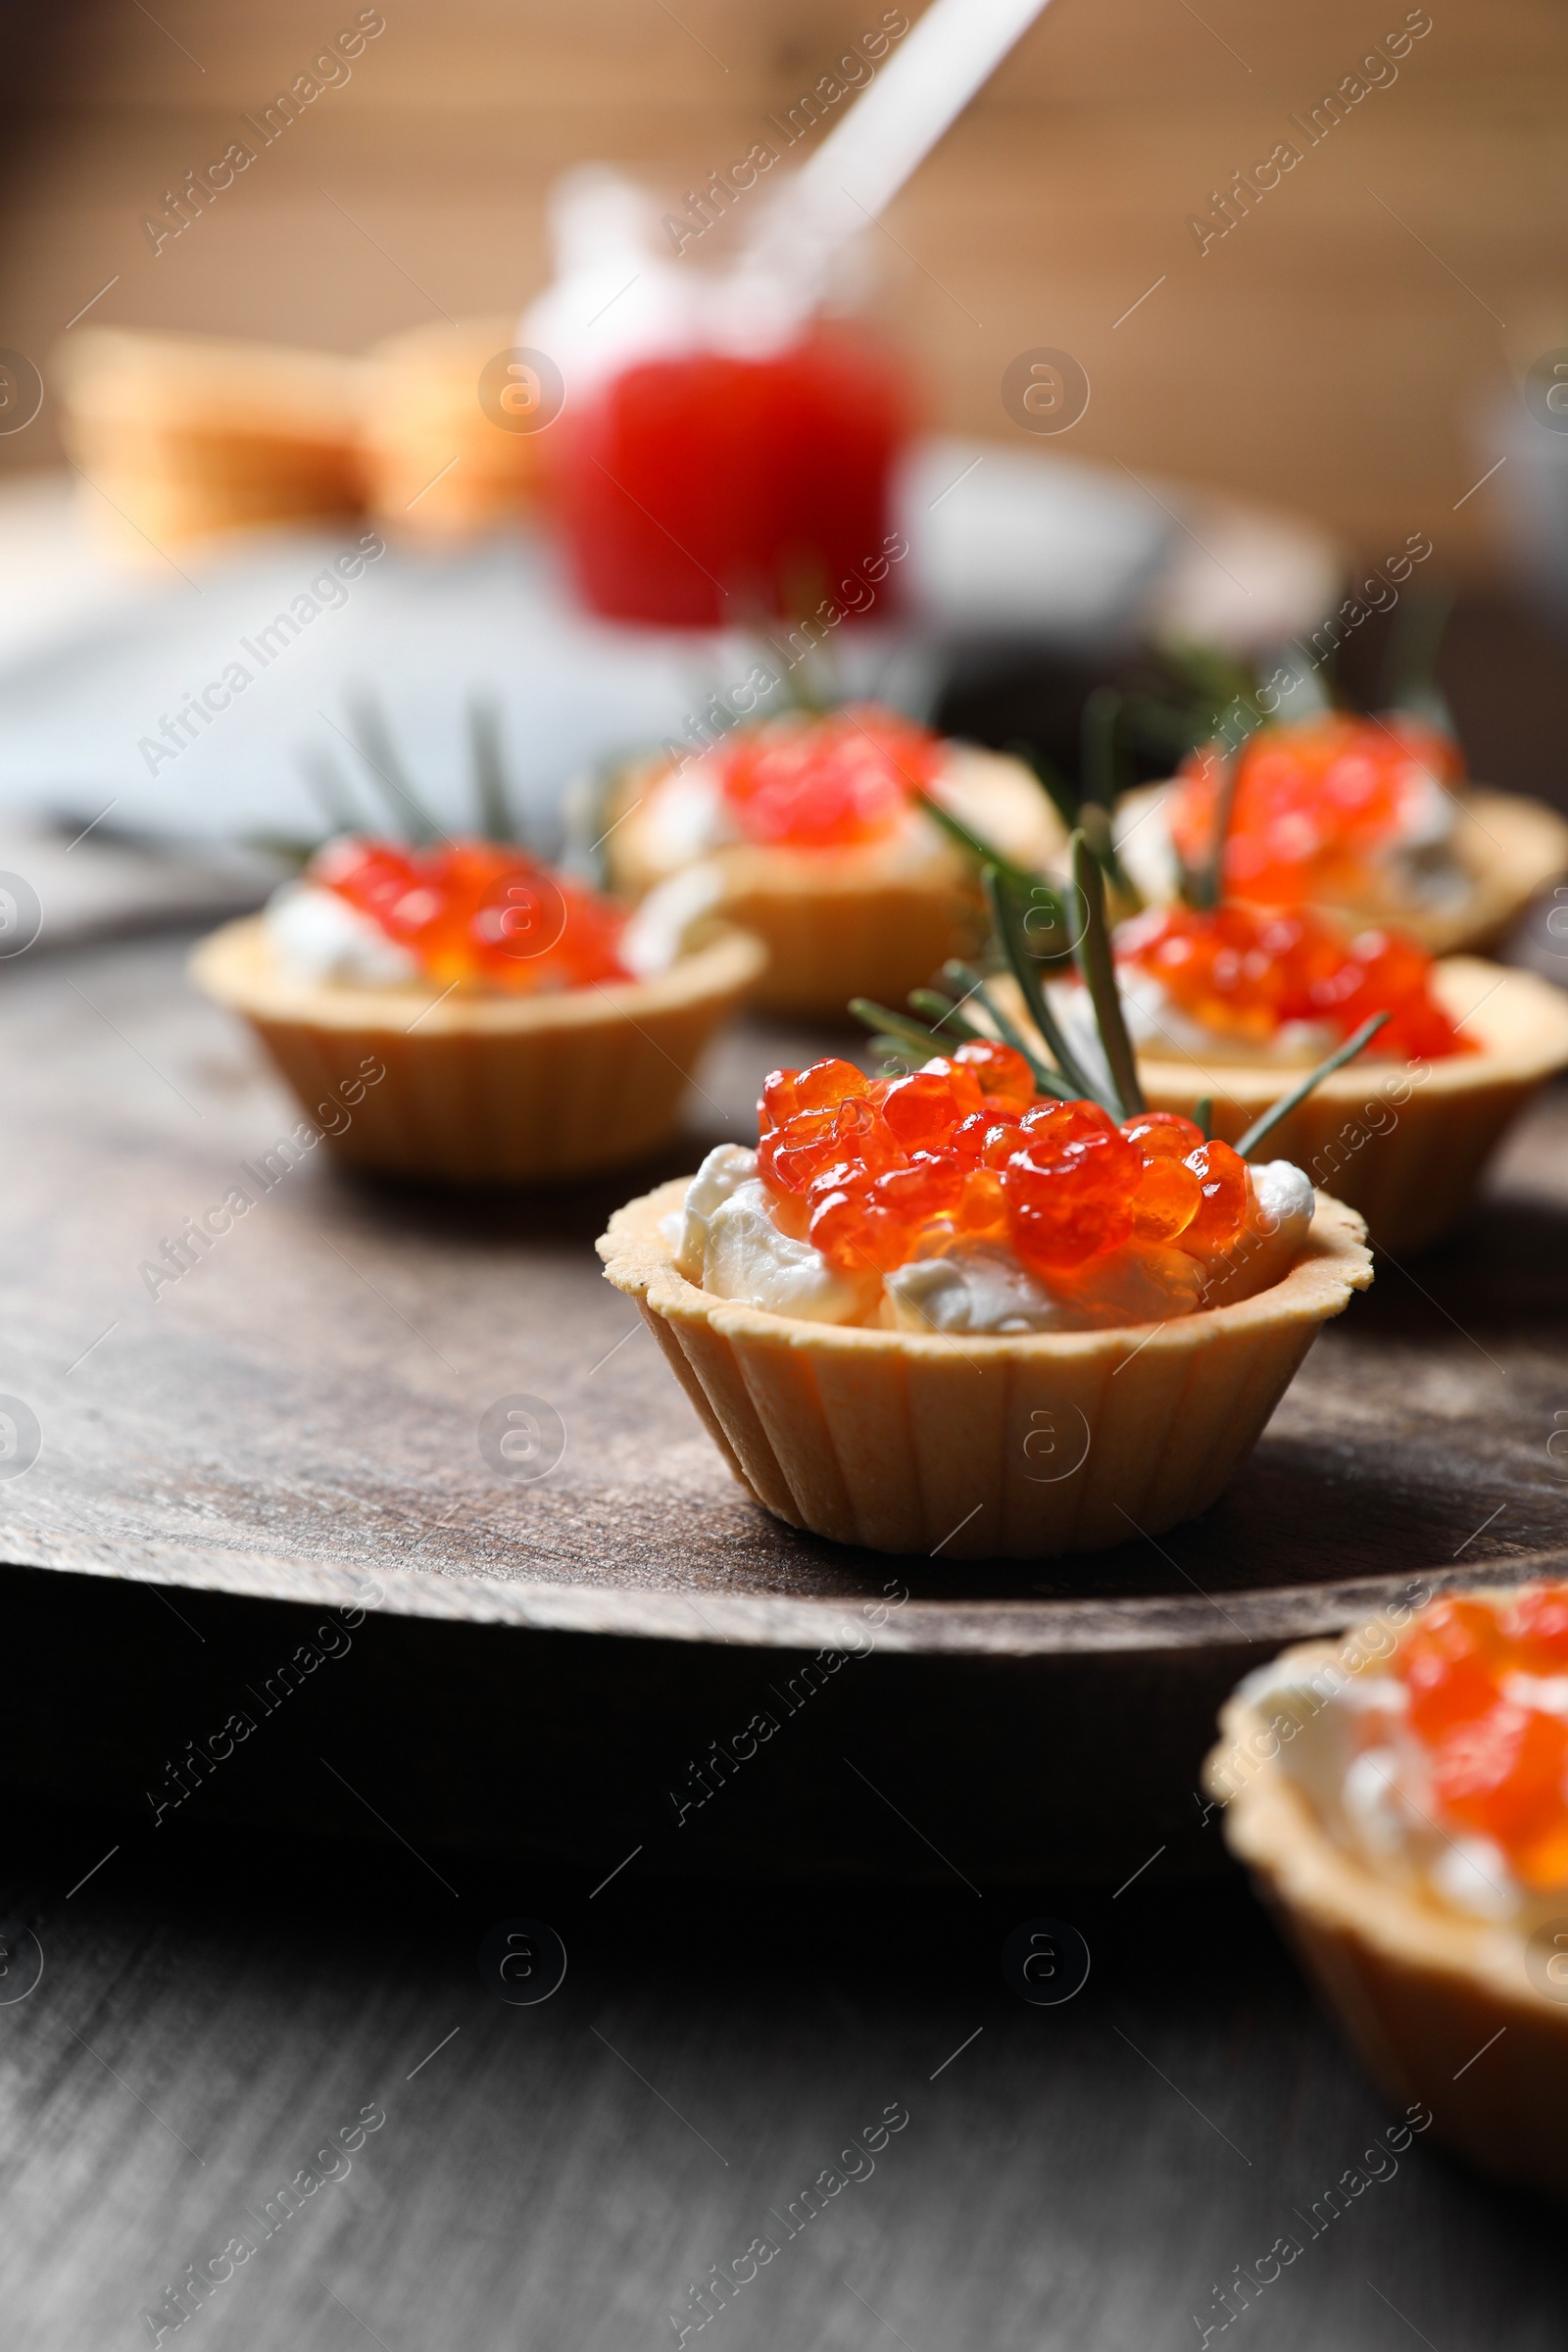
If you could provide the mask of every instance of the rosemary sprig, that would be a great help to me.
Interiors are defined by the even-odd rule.
[[[422,804],[403,765],[382,709],[373,697],[364,694],[348,706],[354,742],[362,760],[377,780],[388,803],[416,844],[447,838]]]
[[[1080,800],[1077,790],[1049,760],[1022,739],[1013,739],[1005,747],[1008,754],[1030,769],[1051,802],[1065,831],[1070,832],[1079,821]]]
[[[858,998],[851,1001],[849,1011],[879,1033],[870,1042],[880,1050],[890,1046],[898,1053],[916,1053],[922,1061],[943,1054],[953,1039],[866,999]],[[1000,1040],[1020,1053],[1028,1063],[1038,1092],[1073,1100],[1073,1090],[1060,1075],[1042,1062],[1002,1007],[990,996],[981,981],[971,992],[997,1026],[991,1034],[970,1023],[963,1023],[968,1038]]]
[[[1070,846],[1075,883],[1083,903],[1085,921],[1075,952],[1078,968],[1094,1009],[1116,1102],[1115,1115],[1128,1118],[1146,1107],[1121,1004],[1109,928],[1105,918],[1102,870],[1081,830],[1073,835]]]
[[[993,867],[1026,895],[1047,887],[1039,877],[1021,866],[976,833],[947,808],[924,790],[916,789],[912,796],[925,812],[982,868]],[[1066,930],[1065,911],[1056,898],[1056,914],[1062,929]]]
[[[1194,1107],[1193,1116],[1194,1123],[1198,1126],[1205,1142],[1212,1139],[1213,1097],[1205,1095],[1200,1099]]]
[[[959,1004],[936,991],[928,989],[917,989],[910,992],[907,1000],[911,1007],[925,1017],[936,1031],[946,1031],[965,1042],[983,1039],[988,1035],[963,1012]]]
[[[1196,869],[1183,866],[1181,876],[1182,894],[1189,905],[1200,912],[1217,908],[1224,895],[1224,863],[1230,828],[1234,812],[1241,762],[1240,749],[1227,749],[1222,755],[1223,768],[1216,800],[1214,828],[1209,858],[1203,866]]]
[[[1345,1044],[1319,1063],[1247,1129],[1234,1148],[1242,1158],[1249,1159],[1261,1142],[1329,1075],[1354,1058],[1391,1018],[1391,1013],[1385,1011],[1370,1016]]]
[[[1058,1056],[1056,1066],[1044,1062],[1032,1043],[991,993],[984,979],[964,963],[953,959],[944,967],[943,978],[951,978],[965,989],[969,997],[980,1004],[994,1024],[998,1036],[1025,1057],[1041,1091],[1055,1094],[1065,1100],[1077,1099],[1081,1092],[1078,1070],[1061,1065]],[[1055,1050],[1049,1037],[1041,1032],[1050,1053]]]
[[[942,1041],[931,1029],[870,1000],[858,997],[850,1001],[848,1008],[852,1014],[876,1032],[872,1042],[880,1049],[891,1046],[901,1053],[914,1053],[923,1060],[942,1051]]]
[[[1211,734],[1220,719],[1233,705],[1261,724],[1264,715],[1257,700],[1255,682],[1247,664],[1216,648],[1189,640],[1170,640],[1159,646],[1159,658],[1164,667],[1185,687],[1192,703],[1206,704],[1210,712],[1205,729]]]
[[[355,805],[353,795],[335,761],[327,753],[306,748],[298,754],[298,764],[312,794],[326,820],[329,834],[354,833],[360,829],[361,815]]]
[[[1380,701],[1384,709],[1408,711],[1454,734],[1452,714],[1437,681],[1437,665],[1455,598],[1453,589],[1440,585],[1428,590],[1408,591],[1392,630],[1380,676]]]
[[[498,704],[488,698],[473,697],[468,704],[466,712],[472,770],[482,831],[494,843],[514,843],[519,833],[510,808],[501,736],[501,715]]]
[[[1094,1100],[1109,1110],[1112,1106],[1105,1099],[1105,1089],[1092,1078],[1075,1054],[1052,1009],[1015,901],[1010,900],[1001,876],[989,868],[984,877],[998,932],[1029,1015],[1074,1098]]]
[[[1030,1040],[973,968],[956,959],[943,966],[943,982],[964,993],[956,999],[929,988],[910,992],[909,1005],[925,1022],[858,998],[849,1009],[875,1031],[879,1051],[931,1058],[958,1040],[996,1038],[1023,1055],[1039,1092],[1067,1100],[1092,1100],[1118,1121],[1137,1116],[1147,1107],[1119,992],[1112,935],[1105,911],[1105,884],[1110,862],[1091,827],[1108,847],[1108,809],[1098,797],[1078,803],[1052,770],[1035,766],[1059,812],[1075,816],[1069,842],[1074,893],[1083,909],[1082,927],[1067,953],[1054,944],[1069,932],[1066,906],[1058,890],[994,849],[961,820],[922,791],[915,796],[931,816],[979,864],[998,941],[1036,1034]],[[1106,1070],[1105,1084],[1092,1076],[1052,1009],[1041,967],[1074,961],[1094,1014]],[[1391,1016],[1376,1014],[1252,1123],[1235,1149],[1246,1159],[1325,1077],[1357,1055]],[[1237,747],[1226,748],[1211,854],[1200,872],[1184,876],[1184,893],[1197,907],[1211,908],[1222,902],[1224,858],[1240,766]],[[1054,940],[1043,955],[1029,936],[1027,900],[1044,904]],[[1206,1142],[1213,1133],[1213,1097],[1203,1097],[1195,1104],[1196,1122]],[[964,1008],[974,1004],[991,1027],[983,1029]],[[1102,713],[1097,723],[1113,733],[1115,716]],[[1249,699],[1251,722],[1261,724],[1261,714]]]
[[[1066,833],[1082,828],[1110,882],[1137,912],[1145,902],[1121,862],[1114,840],[1112,809],[1119,783],[1111,743],[1112,765],[1101,788],[1094,788],[1082,795],[1047,759],[1019,739],[1006,746],[1010,755],[1029,767],[1046,793]],[[1124,698],[1111,689],[1098,689],[1089,702],[1107,696],[1110,712],[1107,732],[1114,738]],[[1087,768],[1093,756],[1086,745],[1085,763]]]
[[[1124,698],[1118,689],[1103,685],[1093,690],[1085,700],[1081,720],[1081,770],[1084,780],[1082,799],[1085,804],[1093,803],[1107,811],[1112,808],[1120,788],[1119,733]]]
[[[240,836],[242,846],[303,872],[310,862],[326,845],[325,839],[318,836],[310,838],[263,831],[246,833]]]

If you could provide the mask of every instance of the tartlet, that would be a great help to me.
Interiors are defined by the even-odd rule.
[[[60,357],[68,442],[87,481],[102,497],[90,502],[96,522],[126,553],[146,559],[149,548],[277,522],[357,513],[364,504],[359,439],[363,377],[359,363],[329,354],[213,337],[83,327]]]
[[[1371,1277],[1358,1217],[1321,1197],[1312,1241],[1282,1282],[1259,1296],[1162,1326],[1077,1333],[965,1339],[826,1325],[717,1299],[680,1277],[660,1224],[682,1200],[687,1181],[678,1179],[617,1211],[599,1246],[609,1280],[632,1298],[735,1477],[770,1512],[797,1528],[876,1550],[962,1559],[1035,1557],[1101,1548],[1162,1531],[1204,1510],[1236,1477],[1319,1330]],[[1053,1465],[1079,1455],[1078,1466],[1057,1477]]]
[[[763,951],[744,933],[707,917],[687,926],[666,967],[637,977],[604,956],[584,969],[605,975],[525,988],[503,986],[474,969],[465,942],[438,941],[432,967],[409,969],[395,941],[385,969],[367,978],[329,976],[291,966],[263,916],[228,923],[198,948],[189,968],[198,987],[246,1018],[310,1117],[322,1120],[333,1152],[355,1166],[462,1183],[548,1181],[626,1164],[646,1154],[672,1133],[693,1069],[715,1031],[744,1002],[762,966]],[[328,1109],[343,1081],[373,1067],[345,1125]],[[518,870],[555,888],[548,871],[520,860]],[[477,859],[489,845],[457,845]]]
[[[1568,2198],[1568,2148],[1561,2122],[1568,2098],[1568,1845],[1557,1868],[1560,1894],[1541,1886],[1513,1919],[1467,1914],[1334,1830],[1314,1794],[1285,1761],[1285,1752],[1337,1697],[1315,1695],[1347,1687],[1363,1702],[1368,1640],[1388,1657],[1394,1637],[1375,1625],[1348,1654],[1332,1642],[1298,1645],[1243,1687],[1221,1715],[1221,1740],[1206,1761],[1205,1786],[1225,1811],[1225,1838],[1273,1910],[1325,2001],[1386,2096],[1429,2108],[1437,2136],[1492,2174]],[[1529,1588],[1471,1594],[1464,1603],[1503,1612],[1531,1596]],[[1462,1843],[1424,1806],[1420,1819],[1470,1867]]]
[[[721,1147],[693,1180],[678,1180],[619,1210],[599,1246],[609,1280],[632,1297],[733,1472],[764,1507],[801,1529],[876,1549],[958,1558],[1050,1556],[1153,1535],[1205,1508],[1237,1473],[1317,1332],[1372,1276],[1359,1219],[1285,1169],[1281,1210],[1262,1217],[1245,1165],[1186,1122],[1135,1119],[1117,1127],[1100,1104],[1029,1096],[1024,1058],[982,1040],[902,1078],[868,1083],[843,1062],[773,1074],[763,1092],[763,1137],[757,1155]]]
[[[1393,923],[1434,954],[1481,953],[1499,944],[1540,891],[1568,868],[1568,821],[1541,802],[1470,783],[1451,736],[1403,712],[1365,718],[1338,712],[1259,728],[1226,761],[1213,747],[1195,753],[1175,778],[1130,791],[1118,803],[1115,827],[1125,864],[1147,899],[1176,896],[1183,844],[1191,858],[1214,823],[1216,806],[1232,793],[1224,876],[1226,895],[1271,905],[1309,904],[1349,923]]]
[[[678,764],[667,757],[636,763],[620,777],[609,810],[606,849],[612,885],[635,898],[699,860],[720,876],[722,912],[765,943],[770,960],[757,1002],[790,1015],[838,1019],[856,994],[901,1001],[952,956],[971,954],[984,936],[988,917],[971,862],[912,802],[924,790],[1024,863],[1038,866],[1060,852],[1066,835],[1031,771],[1009,757],[943,741],[876,707],[862,706],[817,717],[800,714],[737,728],[702,756]],[[791,775],[785,792],[753,791],[757,770],[819,745],[825,781]],[[738,812],[730,781],[740,761],[749,763],[747,798]],[[705,826],[704,795],[717,817]],[[845,777],[846,754],[858,771]]]

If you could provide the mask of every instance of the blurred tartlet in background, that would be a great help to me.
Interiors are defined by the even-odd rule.
[[[244,1016],[339,1157],[362,1167],[462,1183],[547,1181],[636,1161],[670,1135],[701,1054],[753,989],[765,959],[760,944],[712,917],[713,894],[682,878],[633,910],[533,854],[517,838],[493,712],[479,705],[469,712],[480,833],[449,837],[425,811],[374,705],[357,713],[364,761],[416,839],[395,838],[361,827],[339,771],[318,760],[307,770],[337,829],[260,914],[224,925],[195,951],[191,975],[206,994]],[[352,1118],[342,1122],[327,1109],[344,1079],[362,1078]]]
[[[1568,1584],[1447,1594],[1413,1618],[1401,1603],[1344,1642],[1301,1644],[1248,1678],[1226,1708],[1204,1774],[1209,1795],[1226,1807],[1226,1841],[1249,1867],[1340,2023],[1386,2094],[1428,2105],[1438,2136],[1493,2173],[1568,2197],[1562,2116],[1568,2093]]]
[[[607,809],[609,872],[614,888],[636,897],[699,865],[713,874],[722,911],[764,942],[770,958],[758,1001],[772,1010],[838,1020],[857,994],[900,1002],[955,956],[970,954],[984,936],[988,918],[972,866],[915,802],[926,793],[1022,863],[1041,864],[1062,849],[1065,830],[1030,770],[1013,758],[946,740],[880,706],[859,704],[825,712],[800,710],[736,727],[711,748],[683,760],[667,756],[631,766],[619,779]]]
[[[1451,732],[1399,709],[1364,716],[1337,710],[1257,727],[1235,752],[1202,745],[1184,760],[1175,778],[1126,793],[1117,808],[1116,840],[1126,868],[1146,898],[1159,902],[1175,895],[1182,867],[1206,854],[1223,801],[1229,796],[1223,883],[1228,896],[1260,906],[1314,906],[1352,923],[1395,923],[1433,953],[1482,952],[1500,942],[1540,890],[1568,867],[1568,821],[1533,799],[1480,787],[1467,778],[1464,758]]]

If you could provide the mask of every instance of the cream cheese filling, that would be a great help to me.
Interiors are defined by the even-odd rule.
[[[419,964],[408,950],[390,938],[372,918],[338,892],[303,879],[285,884],[271,898],[264,912],[265,933],[275,960],[287,977],[309,984],[335,982],[371,986],[396,986],[419,978]]]
[[[1568,1886],[1538,1892],[1520,1884],[1502,1847],[1488,1837],[1444,1827],[1425,1746],[1409,1727],[1407,1688],[1394,1675],[1333,1673],[1326,1691],[1323,1669],[1312,1675],[1278,1660],[1245,1679],[1237,1695],[1273,1720],[1281,1735],[1277,1761],[1302,1790],[1328,1835],[1380,1878],[1392,1881],[1417,1899],[1463,1918],[1516,1930],[1523,1936],[1568,1910]],[[1511,1677],[1534,1688],[1520,1701],[1566,1712],[1555,1686],[1565,1678]]]

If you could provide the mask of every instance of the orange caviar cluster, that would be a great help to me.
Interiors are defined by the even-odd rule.
[[[904,815],[912,790],[929,788],[944,762],[942,739],[882,707],[849,706],[823,716],[796,712],[731,734],[713,754],[727,807],[746,837],[760,843],[808,848],[852,846],[884,837]]]
[[[1095,1102],[1037,1097],[1029,1065],[1003,1043],[973,1041],[905,1076],[871,1081],[845,1060],[827,1060],[801,1071],[777,1070],[766,1080],[760,1108],[759,1170],[783,1230],[809,1241],[843,1272],[882,1272],[963,1246],[1001,1244],[1045,1277],[1066,1274],[1128,1243],[1176,1245],[1205,1259],[1224,1250],[1242,1231],[1250,1203],[1247,1166],[1224,1142],[1205,1143],[1196,1124],[1173,1113],[1147,1112],[1118,1124]]]
[[[1287,1022],[1324,1024],[1342,1041],[1372,1014],[1387,1011],[1392,1017],[1374,1041],[1373,1052],[1406,1057],[1441,1058],[1475,1050],[1474,1041],[1461,1035],[1432,992],[1433,959],[1411,940],[1376,928],[1350,938],[1328,918],[1305,906],[1265,908],[1235,901],[1204,912],[1180,905],[1151,909],[1117,930],[1117,959],[1155,976],[1171,1003],[1202,1027],[1229,1038],[1265,1046]]]
[[[1568,1672],[1568,1582],[1531,1588],[1498,1609],[1476,1599],[1445,1599],[1424,1610],[1390,1664],[1409,1691],[1409,1722],[1429,1753],[1433,1793],[1448,1822],[1497,1841],[1523,1885],[1541,1890],[1568,1884],[1568,1718],[1559,1705],[1532,1704],[1532,1696],[1561,1700]],[[1555,1678],[1557,1690],[1533,1692],[1521,1677]]]
[[[625,914],[611,902],[507,846],[463,839],[442,848],[415,848],[391,842],[346,836],[328,845],[308,867],[307,880],[339,893],[414,956],[426,975],[438,983],[521,992],[564,989],[626,976],[617,952]]]
[[[1463,781],[1463,762],[1449,735],[1403,712],[1365,718],[1337,712],[1258,730],[1242,747],[1226,845],[1223,881],[1227,895],[1269,906],[1351,902],[1365,895],[1368,867],[1417,816],[1433,782],[1448,788]],[[1200,868],[1210,861],[1226,761],[1218,747],[1208,746],[1184,760],[1170,805],[1171,835],[1185,863]]]

